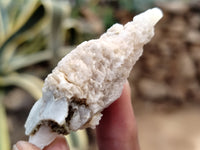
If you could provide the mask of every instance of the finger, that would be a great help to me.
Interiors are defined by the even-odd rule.
[[[66,139],[62,136],[58,136],[51,144],[44,148],[44,150],[69,150],[69,149]]]
[[[139,146],[138,142],[137,133],[136,123],[132,107],[131,100],[130,88],[128,82],[124,85],[124,88],[122,94],[118,100],[117,100],[111,105],[103,111],[103,116],[100,122],[99,126],[97,126],[97,137],[99,148],[99,150],[112,150],[110,149],[119,150],[139,150]]]
[[[39,148],[32,144],[24,141],[20,141],[18,142],[13,146],[13,150],[41,150]]]

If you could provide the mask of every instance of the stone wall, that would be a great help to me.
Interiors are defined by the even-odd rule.
[[[199,2],[187,4],[185,3],[179,3],[175,2],[171,3],[161,3],[157,5],[164,11],[164,17],[159,23],[156,27],[155,36],[151,42],[144,47],[144,54],[137,63],[133,70],[129,79],[131,83],[133,95],[133,100],[148,100],[158,102],[170,102],[177,104],[181,104],[185,102],[194,103],[200,103],[200,0]]]

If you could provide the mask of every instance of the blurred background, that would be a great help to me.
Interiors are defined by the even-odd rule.
[[[15,143],[19,140],[28,140],[24,133],[24,124],[30,110],[35,101],[41,97],[41,89],[45,78],[55,66],[60,59],[83,41],[98,37],[116,22],[124,24],[131,20],[137,14],[149,8],[155,7],[160,7],[164,13],[164,17],[156,26],[154,38],[145,46],[143,55],[133,68],[129,80],[132,90],[132,97],[133,105],[138,125],[140,146],[142,150],[200,150],[200,43],[200,1],[186,0],[173,1],[167,0],[0,0],[0,150],[7,150],[11,149],[11,145]],[[95,130],[87,129],[76,133],[72,133],[67,137],[69,141],[72,150],[96,150]]]

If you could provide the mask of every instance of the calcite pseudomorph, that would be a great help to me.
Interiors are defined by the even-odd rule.
[[[154,25],[161,19],[162,15],[161,9],[155,8],[146,11],[134,17],[132,21],[124,25],[119,24],[115,24],[110,28],[98,39],[88,41],[84,42],[78,46],[61,60],[51,74],[49,74],[45,80],[44,86],[42,90],[43,95],[41,99],[39,99],[33,107],[25,124],[26,134],[30,136],[30,141],[42,148],[47,144],[51,142],[54,138],[47,139],[42,145],[36,138],[41,134],[67,134],[71,131],[74,131],[88,127],[95,128],[102,116],[101,112],[118,98],[121,94],[123,85],[126,81],[133,66],[142,54],[144,44],[150,41],[154,34]]]

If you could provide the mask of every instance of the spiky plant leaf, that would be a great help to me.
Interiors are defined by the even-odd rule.
[[[23,33],[29,32],[29,36],[36,33],[36,34],[38,33],[33,31],[35,30],[30,31],[31,28],[34,29],[37,27],[39,28],[36,28],[40,30],[38,30],[39,32],[42,28],[40,26],[36,26],[35,28],[35,24],[39,24],[38,22],[43,18],[44,14],[44,8],[41,4],[41,6],[39,6],[29,19],[25,22],[26,23],[10,36],[8,38],[5,42],[0,45],[0,72],[2,73],[4,69],[5,68],[1,68],[5,65],[3,64],[9,64],[9,60],[12,59],[12,56],[14,56],[14,55],[10,55],[11,57],[6,59],[4,59],[7,52],[8,51],[12,51],[13,54],[19,51],[18,46],[21,44],[16,42],[19,41],[21,41],[17,38],[20,34],[20,37],[23,37]],[[10,49],[10,45],[14,46],[12,47],[14,48]],[[27,40],[24,38],[23,38],[23,39]]]
[[[1,77],[0,75],[0,86],[6,86],[15,85],[19,87],[20,87],[25,90],[36,99],[39,99],[40,98],[42,94],[41,90],[43,85],[43,81],[40,79],[32,75],[26,74],[25,73],[21,74],[15,73],[11,73],[13,74],[10,74],[6,76]]]
[[[37,8],[39,4],[39,0],[0,0],[0,13],[1,19],[0,24],[0,28],[3,34],[0,35],[0,45],[6,41],[10,37],[21,28],[30,17]]]
[[[89,145],[88,144],[88,137],[86,131],[87,130],[79,130],[76,132],[71,132],[68,136],[67,134],[66,138],[68,142],[68,144],[70,148],[70,150],[88,150]]]
[[[4,108],[2,100],[3,100],[3,96],[4,96],[3,92],[0,92],[0,120],[1,118],[0,127],[0,150],[10,150],[10,144],[9,135],[7,122],[5,109]]]

